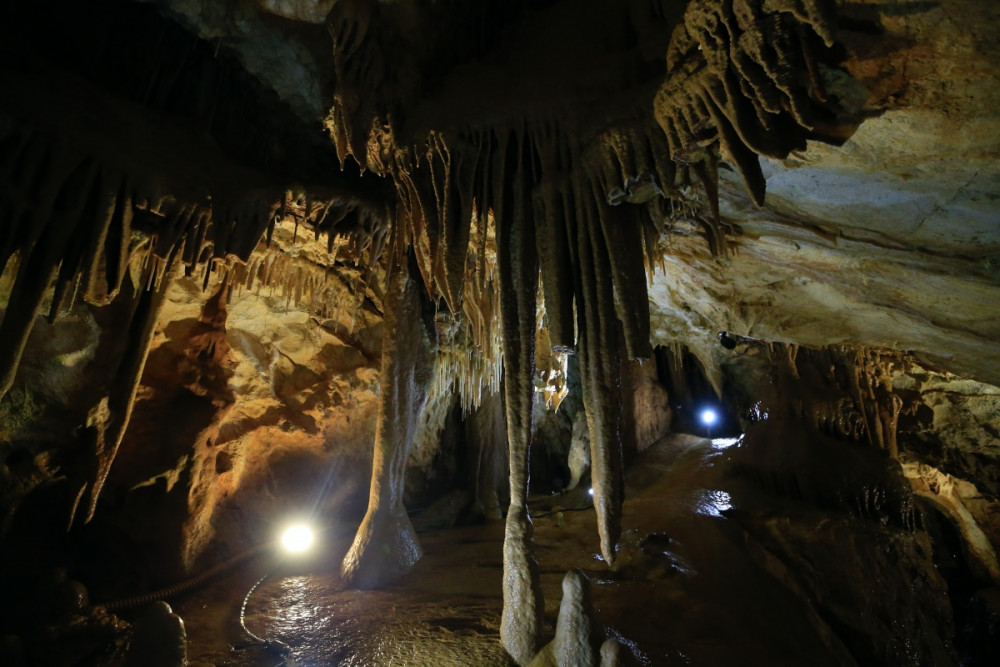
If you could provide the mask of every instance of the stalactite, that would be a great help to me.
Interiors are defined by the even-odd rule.
[[[594,201],[596,194],[594,186],[585,181],[574,188],[575,208],[579,216],[576,261],[578,280],[576,302],[583,305],[578,310],[580,365],[584,401],[590,434],[592,474],[595,508],[603,558],[609,565],[614,562],[616,545],[620,534],[621,507],[623,500],[623,477],[621,375],[619,351],[622,336],[615,309],[610,267]]]
[[[676,179],[676,166],[669,158],[669,147],[666,142],[666,136],[661,132],[657,132],[649,127],[643,134],[643,145],[645,149],[645,157],[644,162],[654,168],[659,186],[663,192],[669,193],[673,190],[673,186]]]
[[[3,184],[9,184],[10,197],[5,197],[6,208],[1,219],[4,223],[2,230],[5,238],[0,249],[0,271],[4,271],[11,256],[20,249],[30,247],[30,236],[35,228],[27,224],[32,200],[36,199],[35,190],[46,182],[46,174],[51,151],[46,142],[37,136],[26,132],[16,133],[10,147],[10,155],[3,168]]]
[[[565,212],[562,205],[562,198],[555,183],[545,182],[539,186],[540,193],[536,207],[536,245],[539,256],[545,259],[540,263],[541,273],[541,285],[548,321],[548,328],[554,350],[566,352],[571,351],[575,344],[573,309],[573,287],[565,220]],[[543,161],[543,172],[547,167]]]
[[[742,142],[737,135],[732,125],[712,98],[703,92],[703,98],[719,132],[720,141],[724,152],[724,156],[734,163],[742,177],[754,203],[759,206],[763,206],[766,184],[757,155]]]
[[[368,167],[392,176],[397,191],[397,222],[413,252],[428,296],[445,304],[453,328],[439,374],[463,376],[457,383],[465,409],[479,401],[485,383],[495,381],[488,360],[502,342],[510,462],[511,501],[504,550],[504,644],[519,663],[533,655],[539,604],[531,548],[531,524],[522,500],[527,486],[527,442],[530,432],[535,324],[536,253],[541,254],[542,309],[553,349],[578,349],[591,446],[596,510],[603,557],[611,565],[621,527],[623,457],[620,347],[633,359],[650,355],[646,279],[662,258],[662,237],[677,219],[688,218],[702,225],[712,254],[725,254],[727,245],[719,208],[718,157],[735,162],[755,202],[762,204],[766,185],[757,155],[782,158],[820,134],[814,127],[822,99],[812,45],[817,36],[831,45],[831,0],[716,0],[689,4],[667,50],[667,73],[654,102],[658,130],[640,122],[610,130],[590,125],[586,141],[579,138],[577,120],[528,115],[486,125],[476,119],[444,130],[433,127],[410,144],[397,143],[401,127],[390,126],[409,94],[390,80],[379,28],[379,6],[358,1],[337,3],[328,22],[334,40],[338,92],[328,125],[342,159],[350,153]],[[497,226],[497,260],[491,263],[490,220]],[[704,188],[707,207],[694,201],[694,180]],[[460,351],[469,341],[483,356]]]
[[[293,219],[317,225],[317,218],[337,200],[351,211],[357,206],[354,198],[325,194],[310,198],[307,191],[291,208],[277,190],[249,191],[228,197],[218,195],[212,198],[215,216],[202,198],[192,201],[165,194],[143,174],[125,174],[100,156],[79,154],[70,143],[14,126],[2,141],[0,164],[5,192],[0,229],[0,265],[5,268],[13,255],[19,258],[11,298],[0,325],[0,396],[7,392],[16,375],[21,353],[43,301],[51,301],[47,315],[51,322],[80,299],[101,307],[115,299],[136,249],[141,243],[146,259],[145,288],[155,285],[166,268],[165,258],[174,257],[183,246],[181,260],[191,272],[197,264],[204,264],[205,288],[212,273],[211,254],[226,262],[247,260],[282,205]],[[302,279],[290,293],[297,302],[311,294],[313,301],[322,300],[312,280]],[[360,225],[369,232],[367,250],[370,264],[378,256],[382,237],[371,225]]]
[[[19,250],[21,254],[17,275],[0,328],[0,399],[8,392],[13,384],[21,356],[50,283],[55,276],[74,228],[78,222],[83,200],[89,193],[89,166],[78,159],[56,155],[42,175],[27,232],[22,238]]]
[[[474,202],[473,190],[476,181],[477,171],[481,162],[481,144],[467,150],[460,150],[456,152],[453,165],[448,174],[450,183],[445,196],[447,204],[444,213],[444,235],[440,263],[441,267],[440,276],[441,291],[450,309],[455,313],[461,309],[462,291],[466,275],[465,271],[469,245]],[[443,140],[439,138],[439,151],[444,152]]]
[[[386,66],[373,28],[378,22],[378,9],[376,4],[362,0],[343,0],[334,4],[327,18],[327,25],[333,44],[334,61],[338,87],[330,114],[325,123],[333,139],[342,166],[349,155],[353,155],[363,169],[368,165],[367,151],[369,136],[378,107],[376,100],[372,100],[370,91],[379,91],[386,80]]]
[[[89,238],[90,226],[84,222],[89,218],[95,218],[100,228],[101,218],[105,218],[100,208],[94,210],[101,188],[95,188],[94,183],[97,178],[97,167],[90,161],[88,172],[80,186],[81,192],[79,216],[82,223],[76,225],[64,256],[60,264],[52,295],[52,301],[48,318],[49,323],[54,322],[59,313],[72,305],[81,279],[80,272],[85,260],[85,253],[89,256],[89,246],[93,243]]]
[[[476,212],[472,226],[475,230],[469,244],[474,247],[482,246],[484,251],[481,257],[470,252],[466,272],[460,316],[456,316],[460,321],[455,339],[449,344],[456,349],[452,357],[460,360],[448,381],[458,389],[463,410],[468,415],[479,402],[481,398],[498,392],[500,388],[502,350],[496,253],[485,249],[495,247],[495,231],[492,214]],[[480,234],[484,238],[480,244]]]
[[[127,261],[131,234],[131,221],[133,213],[133,204],[129,191],[129,181],[112,174],[102,174],[101,194],[103,201],[94,225],[86,231],[86,249],[82,267],[83,273],[81,279],[84,300],[97,305],[103,305],[109,302],[116,292],[124,272],[117,269],[118,262]],[[106,259],[106,246],[110,238],[118,234],[118,251],[113,259]],[[116,266],[114,277],[108,276],[109,262]]]
[[[901,361],[891,355],[868,349],[861,349],[854,352],[853,374],[850,378],[850,393],[853,397],[857,409],[864,421],[865,431],[869,444],[884,450],[893,458],[898,458],[898,446],[896,438],[896,431],[902,404],[900,397],[892,392],[892,375],[895,367]]]
[[[152,285],[142,290],[134,297],[123,295],[123,300],[128,302],[122,314],[128,323],[124,338],[126,342],[113,373],[107,394],[92,411],[84,438],[89,441],[91,465],[85,487],[77,497],[84,510],[83,519],[86,523],[92,519],[102,490],[129,422],[146,360],[151,346],[159,313],[171,280],[170,271],[176,254],[171,256],[146,268]],[[78,506],[73,506],[70,515],[71,526],[78,513]]]
[[[613,283],[615,310],[623,328],[627,355],[631,360],[648,359],[651,354],[649,323],[649,303],[647,295],[642,248],[640,209],[628,205],[610,206],[595,192],[598,220],[606,249]]]

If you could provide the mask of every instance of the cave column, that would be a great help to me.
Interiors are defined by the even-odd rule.
[[[521,665],[527,665],[535,655],[544,604],[539,583],[538,568],[533,551],[532,527],[527,508],[529,477],[529,448],[532,431],[532,410],[534,395],[534,364],[538,262],[529,188],[525,175],[523,145],[517,145],[517,162],[510,165],[504,158],[505,151],[500,151],[500,176],[516,171],[514,179],[500,178],[499,195],[495,209],[496,218],[504,358],[504,387],[510,467],[510,503],[506,519],[503,553],[503,590],[504,604],[501,625],[501,639],[506,650]]]
[[[425,402],[432,377],[432,327],[425,327],[416,269],[402,245],[401,234],[394,233],[391,265],[388,270],[385,307],[381,377],[381,393],[376,428],[372,475],[368,508],[351,548],[344,559],[341,572],[345,581],[362,588],[378,587],[409,571],[422,554],[415,532],[402,501],[405,467],[419,415]]]

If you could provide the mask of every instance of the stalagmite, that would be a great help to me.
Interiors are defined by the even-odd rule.
[[[591,644],[591,623],[587,596],[586,579],[579,571],[569,570],[562,580],[562,596],[558,613],[554,639],[535,655],[527,667],[593,667],[595,660],[594,650]]]
[[[590,644],[591,625],[586,602],[586,582],[579,572],[570,570],[565,576],[562,583],[562,599],[559,610],[555,637],[553,641],[553,651],[557,665],[572,665],[578,667],[588,667],[594,664],[593,650]]]
[[[419,414],[424,404],[433,374],[431,354],[433,327],[425,325],[419,287],[414,277],[413,262],[403,245],[401,235],[395,233],[387,288],[382,352],[381,391],[376,429],[374,457],[368,509],[341,567],[342,577],[351,584],[363,588],[378,587],[407,572],[422,555],[414,530],[402,502],[404,470]]]
[[[621,645],[617,639],[613,638],[609,638],[600,646],[600,667],[618,667],[621,663]]]

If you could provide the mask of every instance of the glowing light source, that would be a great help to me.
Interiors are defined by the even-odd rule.
[[[296,553],[301,553],[307,551],[313,543],[314,539],[314,535],[311,529],[307,526],[299,524],[290,527],[285,530],[281,537],[281,544],[287,552]]]
[[[709,408],[705,408],[700,414],[700,418],[703,424],[710,426],[716,423],[718,416],[715,410]]]
[[[594,495],[594,489],[592,488],[591,487],[588,491],[589,495],[592,496]]]

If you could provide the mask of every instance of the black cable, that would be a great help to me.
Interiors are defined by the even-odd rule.
[[[156,601],[174,597],[204,584],[216,576],[272,547],[275,543],[267,542],[250,548],[212,567],[198,575],[168,587],[147,593],[122,599],[110,601],[102,604],[108,612],[116,612],[146,605]]]
[[[268,652],[283,660],[277,667],[284,665],[291,665],[291,647],[279,640],[258,636],[247,627],[245,616],[250,597],[256,590],[262,584],[275,573],[280,566],[280,564],[266,573],[253,584],[244,597],[241,607],[239,617],[240,626],[244,633],[256,643],[262,645]]]
[[[275,572],[276,568],[267,572],[252,585],[244,597],[241,607],[239,617],[241,628],[245,633],[258,643],[266,643],[265,639],[257,635],[247,628],[245,621],[245,615],[249,600],[254,591]]]

